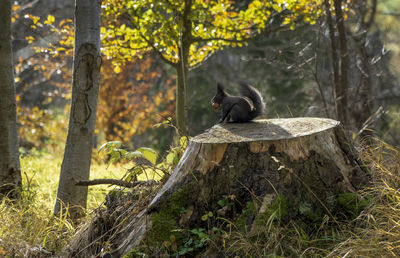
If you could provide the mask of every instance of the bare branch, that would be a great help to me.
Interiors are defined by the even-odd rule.
[[[76,182],[75,186],[76,185],[81,186],[90,186],[103,184],[116,185],[129,188],[133,188],[139,185],[149,184],[150,185],[156,184],[156,181],[152,180],[144,181],[128,182],[123,180],[113,179],[95,179],[93,180],[83,180]]]
[[[372,0],[372,10],[370,16],[368,20],[365,24],[365,28],[369,29],[372,24],[374,21],[375,16],[377,9],[377,0]]]

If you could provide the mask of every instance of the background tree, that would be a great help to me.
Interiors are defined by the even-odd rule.
[[[342,10],[342,0],[334,0],[334,7],[336,31],[335,28],[331,14],[331,5],[329,0],[325,0],[326,12],[327,20],[331,42],[332,61],[333,73],[334,98],[336,118],[340,121],[347,127],[349,126],[348,107],[348,68],[349,70],[348,62],[349,56],[348,58],[347,41],[344,20],[344,16]],[[335,31],[339,36],[338,45],[335,39]]]
[[[0,94],[1,98],[0,103],[0,187],[0,194],[14,198],[18,196],[21,185],[21,176],[18,145],[18,133],[16,121],[16,95],[14,83],[13,54],[11,44],[11,0],[4,0],[1,5],[0,12],[0,27],[1,28],[0,38]]]
[[[389,57],[397,52],[396,48],[390,50],[383,44],[382,31],[383,26],[372,22],[378,18],[379,14],[376,0],[364,1],[351,1],[351,3],[342,0],[341,9],[336,1],[324,1],[326,9],[326,22],[322,23],[315,35],[316,40],[308,57],[315,57],[313,64],[315,77],[321,87],[323,94],[327,103],[329,114],[334,118],[342,121],[355,137],[369,135],[382,131],[391,119],[388,114],[392,113],[391,109],[396,105],[399,97],[397,80],[393,75],[389,64],[397,59]],[[323,106],[321,101],[314,101],[315,105]],[[341,15],[335,11],[340,9],[344,11]]]
[[[100,51],[100,9],[101,2],[88,0],[77,0],[75,10],[75,37],[74,60],[71,108],[69,126],[67,139],[61,171],[54,212],[56,214],[60,213],[63,204],[69,206],[69,211],[72,218],[76,218],[82,216],[83,209],[86,208],[87,193],[88,187],[76,186],[76,181],[89,179],[89,175],[93,143],[100,75],[101,60]]]
[[[294,28],[295,21],[300,18],[313,24],[316,18],[322,14],[321,4],[319,0],[307,1],[302,0],[284,1],[278,0],[262,1],[256,0],[243,3],[226,0],[211,1],[197,0],[173,1],[156,1],[147,0],[139,1],[114,0],[106,2],[105,11],[105,24],[107,28],[103,34],[106,55],[116,57],[115,62],[125,59],[129,60],[134,56],[140,56],[149,51],[153,51],[159,55],[164,62],[171,65],[177,72],[176,115],[177,126],[183,134],[187,134],[187,107],[186,103],[188,71],[202,63],[215,52],[227,46],[243,46],[247,40],[262,32],[267,26],[266,33],[270,33],[284,26]]]
[[[176,109],[176,116],[177,126],[181,134],[187,134],[186,110],[187,79],[188,71],[199,64],[216,51],[230,45],[236,46],[242,46],[244,39],[250,37],[265,26],[271,12],[264,12],[264,8],[267,8],[266,3],[261,1],[252,1],[245,10],[239,10],[232,1],[194,1],[190,0],[180,1],[121,1],[108,1],[105,10],[105,21],[108,29],[103,31],[103,35],[106,55],[112,56],[120,60],[125,59],[129,60],[134,56],[140,56],[149,51],[155,51],[161,59],[175,69],[177,76]],[[277,3],[275,8],[282,8]]]

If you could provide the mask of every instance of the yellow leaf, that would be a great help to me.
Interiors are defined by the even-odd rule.
[[[40,17],[36,16],[30,16],[30,17],[35,25],[36,23],[37,25],[37,23],[40,19]]]
[[[12,5],[12,11],[14,12],[20,9],[21,7],[21,5]]]
[[[161,96],[159,95],[158,94],[155,98],[155,102],[156,106],[159,106],[161,102]]]
[[[121,67],[119,66],[115,66],[114,68],[114,72],[117,74],[121,72]]]
[[[49,25],[54,23],[55,19],[55,17],[50,14],[49,14],[46,21],[45,20],[44,24],[49,24]]]
[[[28,36],[24,38],[29,41],[27,42],[30,44],[34,41],[34,37],[32,36]]]
[[[228,16],[232,18],[237,17],[238,16],[237,12],[236,12],[230,11],[232,12],[228,12]]]

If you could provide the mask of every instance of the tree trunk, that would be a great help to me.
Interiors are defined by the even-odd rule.
[[[100,49],[100,25],[101,1],[85,0],[76,0],[75,5],[75,43],[72,94],[72,98],[69,125],[67,140],[61,171],[54,212],[56,214],[68,207],[71,218],[77,218],[83,215],[87,200],[87,186],[75,186],[76,182],[82,180],[88,180],[90,167],[95,125],[99,84],[101,60]]]
[[[329,0],[324,0],[325,6],[325,10],[327,23],[328,27],[330,42],[331,50],[330,48],[332,59],[332,67],[333,79],[332,90],[333,94],[333,99],[335,106],[335,118],[338,119],[338,110],[337,93],[336,93],[338,88],[340,75],[339,74],[339,66],[338,64],[339,60],[337,50],[335,35],[334,25],[332,20],[331,11],[331,6]]]
[[[253,230],[259,217],[270,218],[271,214],[267,215],[278,203],[281,208],[281,221],[300,219],[313,221],[327,217],[335,221],[338,214],[343,214],[338,200],[343,193],[351,193],[367,182],[368,175],[359,162],[354,151],[349,144],[338,121],[321,118],[294,118],[285,119],[258,120],[248,123],[236,123],[218,124],[202,134],[192,138],[182,158],[171,176],[154,198],[147,209],[139,210],[134,214],[128,211],[126,217],[121,217],[120,221],[110,222],[103,216],[91,226],[95,228],[102,221],[107,221],[107,225],[118,225],[118,232],[108,230],[90,230],[100,235],[83,236],[74,242],[79,244],[71,251],[76,254],[78,250],[90,245],[90,239],[98,239],[105,236],[105,231],[112,239],[104,239],[104,243],[111,243],[111,257],[119,257],[139,245],[162,246],[165,241],[171,241],[171,234],[178,241],[180,233],[188,229],[207,227],[207,222],[202,218],[211,211],[214,216],[222,217],[238,226],[243,220],[249,230]],[[228,197],[232,201],[231,211],[221,208],[220,202]],[[253,214],[243,217],[249,211],[248,206],[257,203]],[[92,250],[102,248],[93,244],[90,255],[98,255]],[[78,253],[83,257],[87,255],[86,251]],[[124,204],[130,202],[125,199]]]
[[[12,198],[18,197],[21,184],[21,177],[18,144],[18,134],[16,110],[16,94],[14,82],[14,75],[12,51],[11,40],[11,0],[3,0],[0,11],[0,26],[1,30],[0,37],[0,107],[0,195],[7,195]]]
[[[176,118],[177,122],[178,132],[180,136],[186,136],[189,134],[188,119],[187,87],[187,81],[189,62],[189,53],[190,47],[192,43],[192,23],[189,17],[191,10],[192,4],[192,0],[185,1],[185,6],[182,17],[180,18],[179,23],[183,25],[180,29],[179,53],[178,53],[180,61],[176,64],[177,78],[176,110]]]
[[[177,78],[176,101],[176,118],[177,124],[178,134],[182,136],[184,135],[188,135],[188,130],[187,126],[188,126],[186,114],[187,113],[186,106],[186,102],[187,98],[186,94],[187,76],[187,68],[185,67],[182,68],[181,62],[179,62],[176,67],[177,74]]]
[[[334,0],[335,11],[336,17],[336,21],[337,29],[339,37],[340,55],[340,80],[336,87],[335,92],[336,97],[335,101],[337,108],[336,108],[338,116],[339,121],[341,121],[345,127],[349,127],[348,104],[348,87],[349,89],[348,80],[348,72],[349,66],[347,45],[346,30],[345,32],[344,17],[342,11],[342,0]]]

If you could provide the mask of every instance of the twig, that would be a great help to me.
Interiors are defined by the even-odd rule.
[[[373,114],[363,123],[362,127],[359,131],[355,137],[355,139],[359,137],[367,128],[380,118],[383,113],[385,112],[383,107],[381,105],[374,114]]]

